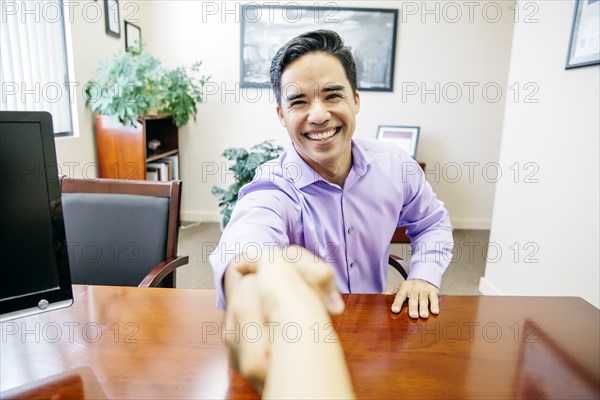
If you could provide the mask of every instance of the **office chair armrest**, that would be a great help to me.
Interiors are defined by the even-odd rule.
[[[406,281],[408,275],[405,269],[400,263],[400,261],[404,261],[403,259],[397,256],[390,254],[388,261],[388,263],[398,271],[403,277]]]
[[[166,276],[172,272],[177,268],[181,266],[189,263],[189,256],[181,256],[179,257],[170,259],[159,264],[149,272],[143,280],[137,287],[156,287]]]

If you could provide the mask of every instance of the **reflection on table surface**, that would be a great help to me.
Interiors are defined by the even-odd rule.
[[[332,320],[343,346],[358,398],[600,398],[599,310],[578,298],[538,297],[441,296],[441,315],[424,320],[411,320],[404,311],[398,315],[389,312],[394,297],[381,295],[344,295],[346,311]],[[69,308],[2,323],[1,390],[21,388],[53,385],[43,379],[57,375],[55,381],[76,373],[81,377],[71,382],[74,386],[98,388],[108,398],[258,398],[249,385],[230,366],[226,347],[223,341],[223,311],[215,308],[215,291],[180,289],[149,289],[74,285],[75,304]],[[301,332],[327,344],[332,328],[327,326],[314,326]],[[237,334],[244,339],[243,326]]]

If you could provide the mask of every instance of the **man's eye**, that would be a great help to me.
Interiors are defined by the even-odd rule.
[[[305,101],[294,101],[289,103],[288,107],[291,108],[295,106],[302,105],[300,104],[305,104]]]
[[[343,97],[342,94],[338,93],[330,93],[326,98],[327,100],[334,99],[339,99]]]

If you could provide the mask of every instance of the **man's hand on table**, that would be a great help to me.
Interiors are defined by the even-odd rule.
[[[432,314],[439,314],[439,289],[427,281],[419,279],[411,279],[403,282],[397,290],[390,294],[395,294],[395,299],[391,308],[392,312],[399,313],[405,301],[408,300],[408,316],[414,319],[419,318],[428,318],[430,309]]]

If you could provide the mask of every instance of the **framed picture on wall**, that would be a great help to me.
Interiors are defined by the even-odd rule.
[[[104,0],[105,20],[106,33],[112,36],[119,38],[120,36],[120,22],[119,5],[118,0]]]
[[[125,37],[125,47],[126,51],[130,51],[134,53],[139,53],[141,49],[141,28],[135,24],[125,21],[124,25]]]
[[[395,53],[398,9],[326,7],[314,7],[302,6],[292,2],[285,6],[261,5],[254,3],[245,4],[240,8],[241,16],[240,83],[242,87],[270,88],[269,72],[271,61],[277,50],[292,38],[302,33],[319,29],[331,30],[337,32],[352,51],[357,67],[358,90],[367,91],[380,91],[389,92],[393,91]]]
[[[378,140],[395,143],[400,148],[414,158],[416,157],[417,146],[419,137],[420,127],[416,126],[379,126],[377,136]]]
[[[591,65],[600,64],[600,0],[576,0],[575,7],[567,57],[566,68],[567,69]]]

